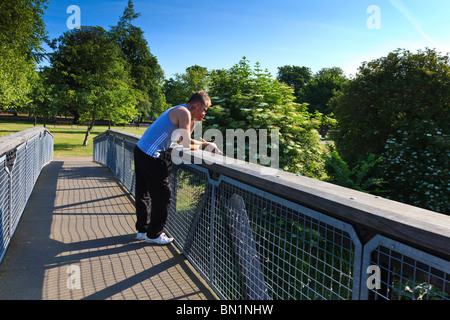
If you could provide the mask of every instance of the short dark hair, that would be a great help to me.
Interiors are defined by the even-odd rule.
[[[198,103],[199,102],[206,106],[207,102],[211,102],[210,98],[206,92],[202,91],[199,91],[192,94],[187,103],[190,104]]]

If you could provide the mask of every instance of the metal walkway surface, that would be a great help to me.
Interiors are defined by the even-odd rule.
[[[135,227],[134,200],[113,176],[109,170],[85,158],[72,158],[68,159],[56,159],[44,168],[37,182],[5,257],[0,266],[0,299],[69,300],[89,299],[98,300],[110,299],[119,300],[135,300],[139,299],[162,300],[209,300],[216,299],[214,295],[189,264],[186,259],[173,245],[165,246],[148,245],[144,242],[135,240]]]

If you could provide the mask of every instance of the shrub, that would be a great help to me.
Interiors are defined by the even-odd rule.
[[[254,70],[250,66],[245,57],[238,63],[228,70],[217,70],[212,72],[208,93],[212,98],[212,104],[207,113],[205,128],[218,128],[225,138],[225,129],[241,129],[245,131],[250,128],[255,129],[274,129],[279,131],[279,169],[312,177],[319,177],[324,173],[320,147],[318,146],[319,136],[316,129],[320,125],[321,115],[308,113],[306,104],[299,104],[294,102],[295,98],[292,88],[271,77],[270,73],[261,69],[260,64],[256,64]],[[267,154],[271,156],[271,150],[276,146],[270,145]],[[268,132],[268,143],[271,136]],[[250,156],[247,151],[246,160]],[[227,155],[233,157],[236,155]]]

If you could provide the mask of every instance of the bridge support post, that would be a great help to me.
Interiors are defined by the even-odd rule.
[[[9,197],[8,214],[8,236],[10,240],[12,237],[12,210],[13,206],[12,197],[12,173],[16,157],[16,153],[17,149],[14,149],[6,153],[6,161],[5,170],[8,176],[8,188],[9,192],[8,199]]]

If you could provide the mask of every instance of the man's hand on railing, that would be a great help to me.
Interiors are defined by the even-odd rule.
[[[211,151],[209,152],[220,154],[218,155],[223,155],[223,154],[220,150],[215,143],[211,142],[208,142],[201,138],[201,141],[207,143],[207,146],[205,148],[206,151]]]

